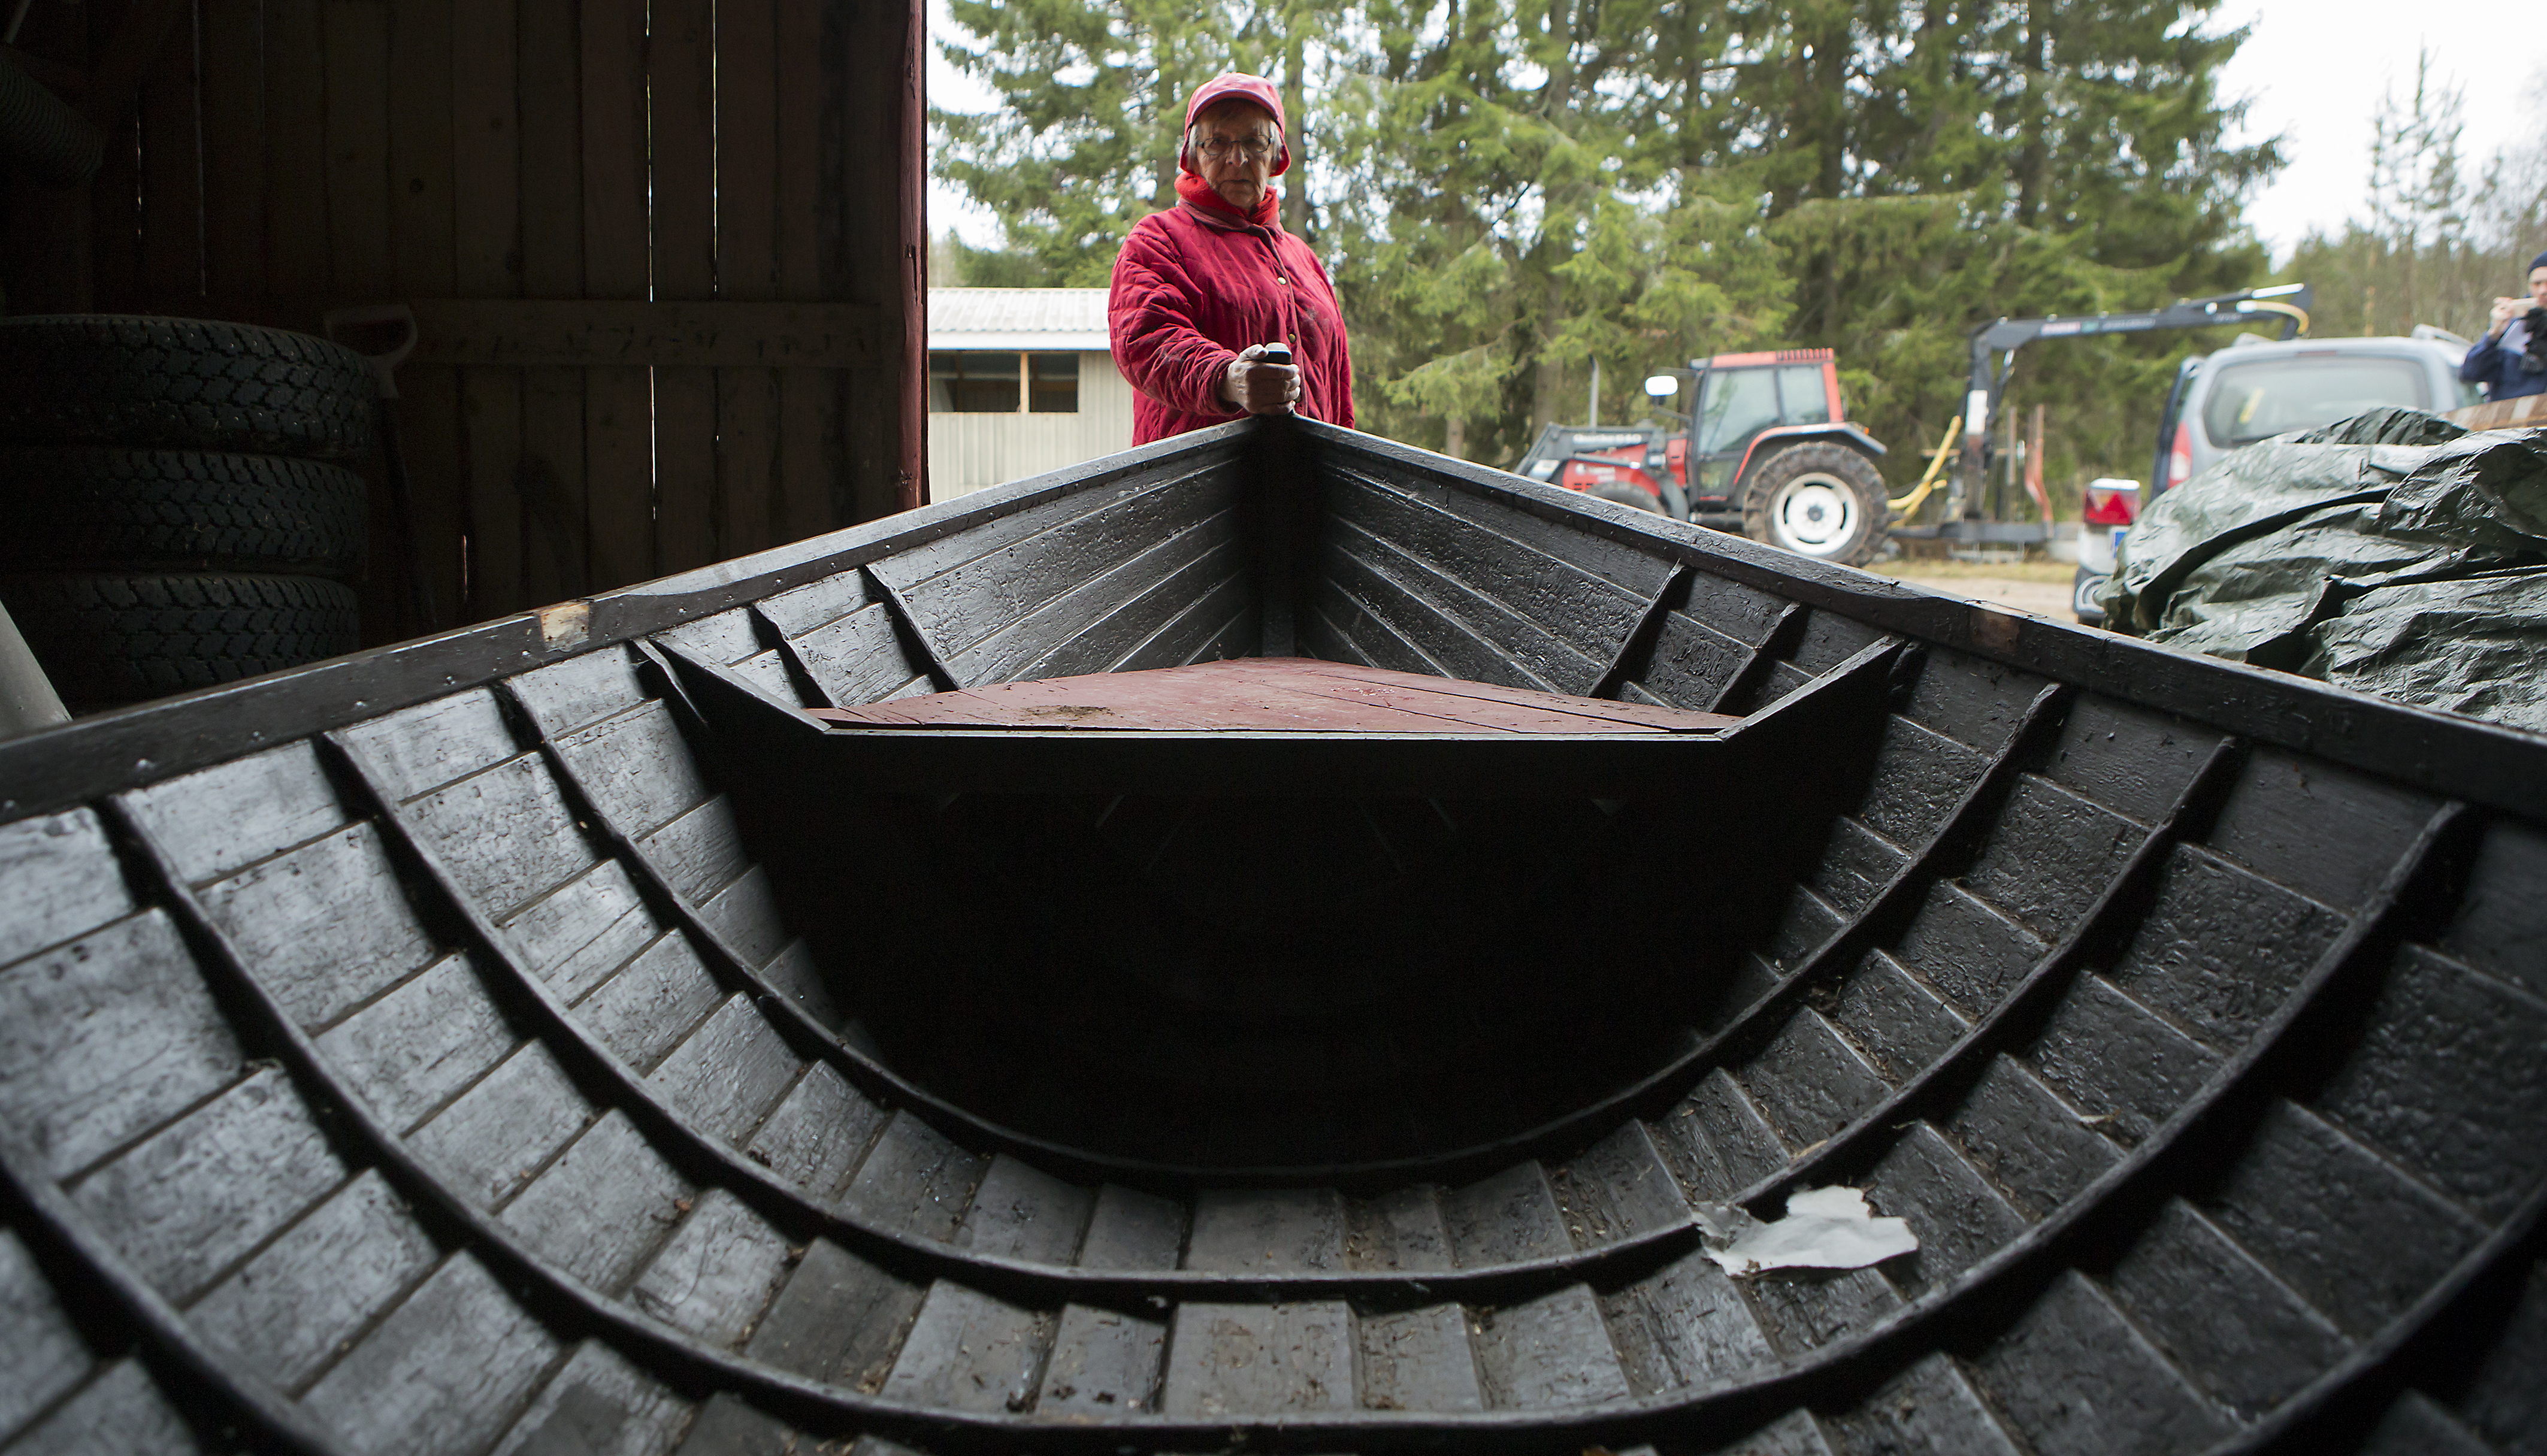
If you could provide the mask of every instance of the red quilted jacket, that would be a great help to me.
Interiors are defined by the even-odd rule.
[[[1113,360],[1135,389],[1135,445],[1240,418],[1216,393],[1216,385],[1238,351],[1258,343],[1288,342],[1303,375],[1298,414],[1349,427],[1355,422],[1349,351],[1341,311],[1328,277],[1307,244],[1282,230],[1269,206],[1264,225],[1244,220],[1233,209],[1200,207],[1191,198],[1136,223],[1115,261],[1109,300],[1109,327]]]

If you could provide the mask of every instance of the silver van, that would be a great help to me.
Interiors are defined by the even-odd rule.
[[[2412,336],[2270,341],[2247,335],[2216,353],[2188,358],[2180,366],[2161,418],[2149,490],[2136,502],[2120,498],[2122,481],[2097,481],[2105,496],[2081,527],[2079,563],[2073,586],[2073,608],[2080,622],[2100,626],[2103,618],[2095,599],[2114,566],[2114,552],[2135,516],[2161,492],[2182,483],[2229,452],[2285,433],[2318,427],[2387,404],[2442,412],[2483,401],[2476,386],[2460,383],[2456,373],[2471,341],[2429,325],[2418,325]]]

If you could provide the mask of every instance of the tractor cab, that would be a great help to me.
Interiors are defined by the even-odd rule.
[[[1751,537],[1804,555],[1857,563],[1871,558],[1887,535],[1886,491],[1873,462],[1886,448],[1845,418],[1832,350],[1760,351],[1713,356],[1647,381],[1647,392],[1675,424],[1615,427],[1548,425],[1515,469],[1532,478]],[[1693,405],[1686,413],[1667,402],[1685,397]]]

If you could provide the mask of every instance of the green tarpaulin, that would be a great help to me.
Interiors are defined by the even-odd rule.
[[[2547,731],[2547,431],[2470,432],[2418,410],[2382,409],[2319,429],[2268,440],[2238,452],[2156,500],[2128,536],[2102,599],[2109,627],[2169,644],[2301,674],[2398,700]]]

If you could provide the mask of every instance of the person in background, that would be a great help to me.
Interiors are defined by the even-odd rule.
[[[1135,223],[1113,268],[1108,309],[1111,354],[1135,390],[1135,445],[1254,414],[1289,412],[1349,427],[1354,423],[1350,355],[1340,306],[1324,269],[1307,245],[1281,228],[1273,179],[1292,165],[1276,87],[1264,78],[1232,72],[1207,82],[1190,97],[1179,151],[1178,206]],[[1287,348],[1290,364],[1268,361],[1269,346]]]
[[[2489,401],[2547,393],[2547,252],[2533,259],[2527,276],[2529,297],[2496,299],[2487,332],[2470,350],[2458,371],[2462,382],[2486,385]]]

